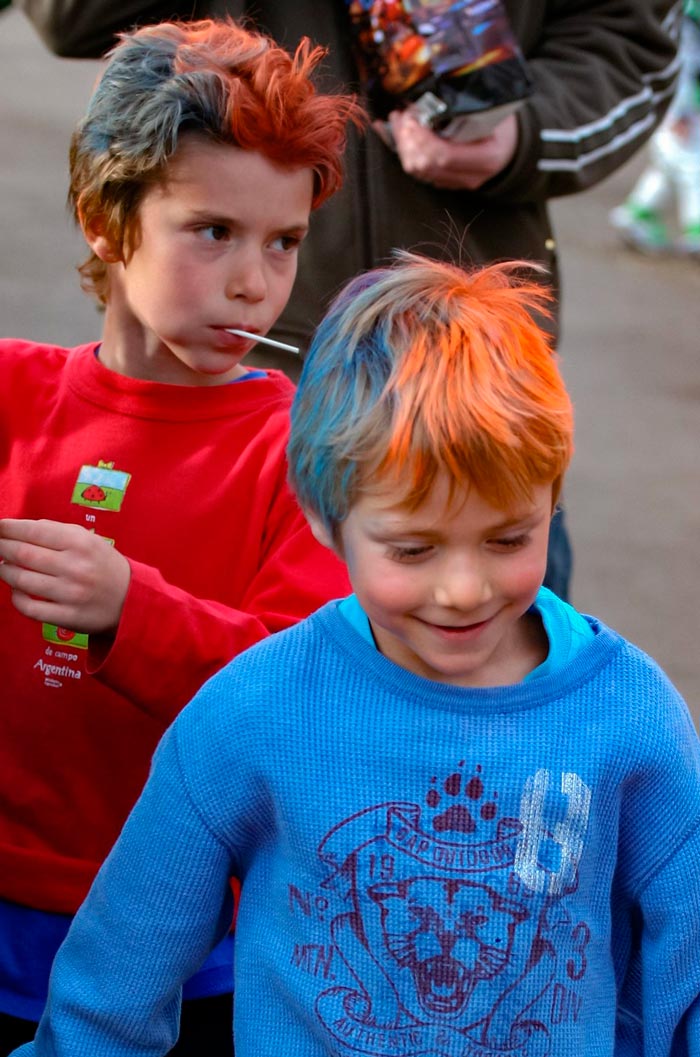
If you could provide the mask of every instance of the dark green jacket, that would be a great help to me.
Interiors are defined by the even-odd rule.
[[[404,174],[398,160],[371,131],[363,140],[353,135],[348,149],[346,186],[315,215],[303,254],[296,288],[277,330],[304,345],[329,298],[348,277],[385,259],[393,247],[416,248],[429,254],[478,263],[511,257],[543,261],[557,285],[556,248],[547,211],[548,198],[584,191],[614,171],[648,139],[669,103],[677,70],[676,46],[679,10],[670,0],[505,0],[513,28],[530,66],[537,90],[519,114],[520,141],[512,164],[478,192],[436,190]],[[192,3],[97,0],[14,0],[32,20],[50,49],[65,56],[98,56],[110,47],[118,30],[178,14],[183,17],[255,13],[255,23],[291,49],[305,33],[330,48],[327,64],[329,82],[356,88],[356,71],[351,55],[343,0],[214,0]]]

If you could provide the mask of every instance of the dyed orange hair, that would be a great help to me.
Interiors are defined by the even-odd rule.
[[[69,203],[83,227],[90,227],[98,217],[103,232],[121,253],[133,246],[138,224],[138,207],[147,188],[167,179],[168,163],[177,150],[181,135],[196,131],[218,142],[261,152],[269,160],[287,168],[310,168],[314,173],[313,209],[328,199],[342,184],[342,161],[348,120],[361,125],[363,113],[353,96],[319,94],[310,78],[326,51],[303,38],[293,57],[266,37],[226,19],[179,23],[167,22],[122,34],[71,142]],[[106,266],[93,254],[80,269],[84,287],[106,302]]]
[[[548,337],[534,317],[548,316],[549,290],[522,275],[534,267],[523,262],[502,263],[467,272],[456,266],[400,251],[395,266],[373,271],[352,281],[338,297],[317,332],[304,367],[292,413],[292,432],[289,448],[290,479],[302,505],[319,516],[332,533],[348,513],[357,494],[376,485],[396,488],[397,502],[414,509],[426,499],[439,473],[447,472],[453,488],[473,489],[494,506],[504,510],[531,498],[533,486],[552,483],[554,502],[572,452],[573,410]]]

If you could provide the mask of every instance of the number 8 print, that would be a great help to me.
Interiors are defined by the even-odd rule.
[[[518,839],[514,865],[514,870],[525,886],[538,893],[550,895],[561,895],[573,880],[582,854],[591,801],[591,792],[577,774],[568,772],[561,774],[560,792],[567,797],[567,810],[565,818],[557,822],[549,829],[545,823],[545,800],[551,784],[551,776],[548,770],[542,769],[527,779],[521,800],[520,821],[523,827]],[[543,866],[541,852],[544,844],[552,842],[558,845],[560,853],[558,868],[554,871]]]

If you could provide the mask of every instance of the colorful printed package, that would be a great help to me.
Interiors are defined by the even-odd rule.
[[[392,110],[411,107],[420,122],[450,139],[469,140],[484,136],[531,93],[531,83],[522,54],[514,36],[501,0],[346,0],[357,59],[374,118],[385,119]]]

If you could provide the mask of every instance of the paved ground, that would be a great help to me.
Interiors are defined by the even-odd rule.
[[[564,366],[577,408],[577,451],[566,489],[576,559],[574,601],[582,611],[594,612],[654,654],[682,690],[700,724],[700,474],[700,263],[645,259],[620,249],[606,223],[606,211],[623,197],[639,168],[639,159],[591,193],[556,203],[555,213],[564,275]],[[96,335],[100,322],[88,299],[80,293],[72,268],[82,255],[81,243],[65,217],[66,149],[70,128],[85,104],[98,69],[97,63],[61,61],[47,54],[22,15],[12,11],[0,15],[0,322],[0,333],[73,344]]]

